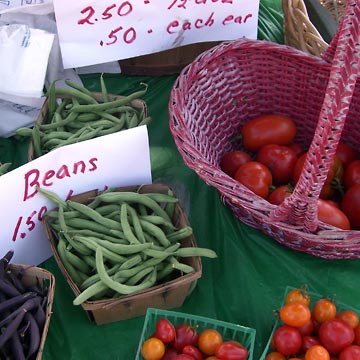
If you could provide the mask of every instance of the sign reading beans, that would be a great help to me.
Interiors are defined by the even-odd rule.
[[[64,67],[68,68],[85,66],[113,61],[156,52],[198,42],[231,40],[243,37],[256,39],[257,33],[259,1],[235,0],[145,0],[119,1],[115,2],[108,0],[97,1],[81,0],[77,1],[61,0],[54,0],[54,6]]]

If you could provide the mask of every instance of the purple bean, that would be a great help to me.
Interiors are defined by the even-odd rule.
[[[20,293],[22,293],[26,292],[26,289],[19,277],[14,273],[10,271],[7,271],[5,275],[9,281],[10,282],[11,282]]]
[[[0,303],[0,312],[3,312],[15,307],[16,306],[22,305],[27,300],[36,296],[36,293],[32,292],[28,292],[23,294],[22,294],[8,299]]]
[[[4,346],[4,345],[12,336],[17,330],[21,323],[24,317],[26,312],[24,311],[20,311],[5,328],[5,330],[1,333],[0,338],[0,348]]]
[[[16,330],[10,339],[11,358],[15,360],[25,360],[26,358],[24,352],[23,345],[21,341],[21,339],[17,331]]]
[[[29,346],[26,358],[29,359],[33,354],[37,353],[37,352],[39,348],[41,337],[41,332],[37,323],[33,316],[28,312],[25,316],[25,320],[30,322],[30,326],[28,330],[29,336]]]
[[[41,305],[37,307],[32,313],[40,329],[43,329],[44,326],[46,321],[46,316],[45,311],[42,305]]]
[[[16,289],[16,287],[4,278],[0,279],[0,290],[4,292],[7,296],[8,296],[12,297],[17,296],[22,294]]]

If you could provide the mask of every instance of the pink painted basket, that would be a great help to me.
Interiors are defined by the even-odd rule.
[[[344,231],[320,222],[317,217],[317,201],[336,151],[340,139],[355,147],[360,147],[360,85],[359,80],[360,0],[348,1],[343,21],[335,37],[322,58],[301,51],[288,46],[265,41],[244,39],[222,43],[202,53],[180,73],[171,91],[169,103],[169,117],[170,129],[179,151],[188,167],[192,169],[208,184],[217,188],[223,200],[241,221],[266,233],[282,245],[326,259],[341,259],[360,258],[360,231],[354,230]],[[266,113],[288,114],[296,123],[298,129],[295,141],[310,149],[300,178],[292,195],[280,205],[276,206],[261,198],[221,171],[219,161],[224,153],[233,149],[234,145],[230,140],[239,133],[241,126],[250,119]]]

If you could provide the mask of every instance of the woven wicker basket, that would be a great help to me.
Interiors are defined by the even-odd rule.
[[[311,54],[318,56],[323,56],[329,45],[322,37],[314,24],[310,21],[306,7],[303,0],[282,0],[282,4],[284,16],[283,31],[284,29],[284,40],[286,44]],[[341,21],[344,14],[347,1],[345,0],[319,0],[321,4],[325,7],[337,22]]]
[[[217,188],[225,202],[242,222],[263,231],[284,246],[328,259],[360,258],[360,231],[344,231],[317,221],[317,201],[336,151],[340,138],[355,147],[360,146],[360,83],[356,81],[359,70],[358,57],[353,52],[359,51],[360,11],[359,0],[348,1],[346,17],[324,57],[320,58],[288,46],[265,41],[242,39],[223,43],[203,53],[181,72],[172,89],[169,102],[169,125],[176,144],[186,164],[192,169],[208,184]],[[235,147],[229,140],[239,133],[241,126],[250,119],[266,113],[276,113],[290,116],[296,122],[298,130],[295,141],[310,149],[300,178],[292,195],[279,206],[275,206],[255,194],[220,170],[219,163],[221,156]]]

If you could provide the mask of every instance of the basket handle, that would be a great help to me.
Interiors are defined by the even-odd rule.
[[[343,20],[326,55],[330,57],[334,54],[331,64],[331,69],[327,86],[316,129],[306,159],[302,172],[293,192],[283,203],[275,208],[270,215],[273,221],[287,221],[294,225],[301,226],[305,231],[315,232],[318,227],[317,202],[321,191],[326,180],[329,169],[332,165],[345,123],[359,72],[360,62],[360,0],[350,0],[347,4]]]

